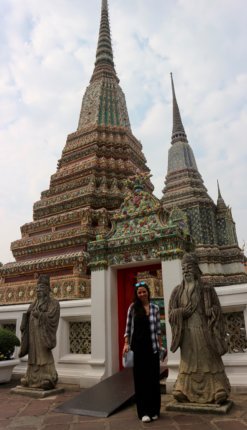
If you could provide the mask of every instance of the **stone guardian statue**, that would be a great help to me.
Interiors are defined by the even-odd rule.
[[[37,294],[37,298],[29,307],[27,313],[23,314],[21,326],[21,346],[19,356],[20,358],[28,354],[28,366],[26,374],[21,380],[21,386],[37,389],[50,390],[56,387],[58,376],[55,367],[52,350],[56,345],[56,333],[59,321],[60,311],[60,307],[59,302],[55,299],[50,297],[50,281],[48,275],[40,275],[38,279],[36,290]]]
[[[204,404],[212,403],[221,404],[226,401],[230,393],[230,386],[229,381],[226,375],[221,356],[227,351],[227,345],[225,339],[225,331],[220,303],[214,287],[201,284],[201,272],[195,255],[191,253],[183,255],[182,263],[183,281],[172,292],[169,304],[169,320],[172,331],[172,338],[171,351],[174,352],[180,347],[181,353],[181,358],[178,376],[174,386],[173,395],[178,402],[190,402]]]

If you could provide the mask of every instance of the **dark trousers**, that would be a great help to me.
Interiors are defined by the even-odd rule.
[[[134,366],[133,370],[135,391],[135,397],[137,409],[138,417],[141,419],[145,415],[152,417],[160,414],[160,410],[161,400],[159,378],[160,380],[160,371],[159,354],[148,351],[142,353],[139,351],[134,351]]]

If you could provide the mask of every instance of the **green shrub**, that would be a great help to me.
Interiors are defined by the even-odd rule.
[[[14,352],[15,346],[20,346],[20,342],[18,338],[14,333],[7,329],[0,328],[0,361],[6,360],[10,360],[11,359]]]

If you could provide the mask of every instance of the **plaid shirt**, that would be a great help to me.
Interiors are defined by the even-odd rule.
[[[150,331],[152,343],[152,347],[155,354],[159,349],[158,335],[161,335],[160,316],[160,314],[159,307],[151,302],[150,303],[150,311],[149,315]],[[134,323],[133,316],[134,314],[133,303],[132,303],[129,308],[127,314],[126,327],[124,337],[128,337],[130,342],[133,333],[134,327]]]

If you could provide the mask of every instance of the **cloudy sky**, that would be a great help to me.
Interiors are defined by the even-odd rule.
[[[109,0],[111,28],[115,63],[121,86],[126,96],[130,119],[134,135],[141,140],[148,165],[152,173],[156,196],[161,197],[165,179],[172,124],[170,72],[174,74],[177,97],[185,129],[196,158],[198,167],[210,195],[216,202],[218,178],[225,202],[232,207],[240,246],[247,240],[247,187],[246,183],[247,149],[246,135],[247,117],[246,95],[247,91],[247,0]],[[41,192],[49,187],[50,176],[54,173],[68,134],[76,130],[82,97],[93,70],[100,18],[101,0],[0,0],[1,11],[0,22],[0,193],[0,261],[5,262],[14,260],[10,251],[10,242],[20,238],[20,226],[32,220],[32,208],[35,201],[39,200]]]

